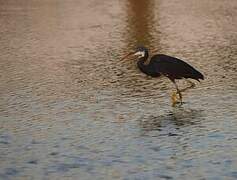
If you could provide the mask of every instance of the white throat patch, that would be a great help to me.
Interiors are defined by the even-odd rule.
[[[143,51],[139,51],[134,54],[134,55],[138,56],[140,58],[145,56],[145,52]]]

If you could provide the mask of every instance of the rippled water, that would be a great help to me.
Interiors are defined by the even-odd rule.
[[[140,0],[102,1],[90,0],[85,1],[41,0],[7,0],[0,0],[0,125],[0,179],[237,179],[237,64],[237,2],[233,0],[205,0],[201,1],[191,0],[187,1],[173,0]],[[159,52],[183,59],[205,74],[206,80],[184,94],[185,104],[181,107],[171,108],[170,95],[175,87],[165,78],[149,78],[138,70],[134,61],[119,61],[120,57],[139,44],[143,44],[151,49],[158,48]],[[181,87],[186,85],[179,81]]]

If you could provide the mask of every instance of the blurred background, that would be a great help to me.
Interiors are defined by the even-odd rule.
[[[237,1],[231,0],[168,0],[110,0],[70,0],[66,1],[60,0],[0,0],[0,144],[0,179],[131,179],[237,179],[237,64]],[[204,74],[205,80],[197,84],[196,88],[184,93],[184,106],[172,108],[170,95],[174,90],[173,84],[166,78],[149,78],[137,69],[135,60],[120,61],[121,57],[139,45],[143,45],[151,49],[158,49],[156,53],[164,53],[184,60]],[[185,86],[179,81],[180,87]]]

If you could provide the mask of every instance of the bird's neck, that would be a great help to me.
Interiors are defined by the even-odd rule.
[[[141,59],[140,57],[137,63],[138,68],[144,73],[146,73],[149,68],[149,64],[150,62],[148,54],[143,57]]]

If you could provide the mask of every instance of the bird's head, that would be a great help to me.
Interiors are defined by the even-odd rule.
[[[142,58],[146,56],[148,53],[148,49],[142,46],[141,47],[137,47],[134,53],[134,56],[137,56],[138,58]]]
[[[122,60],[130,56],[134,56],[139,58],[148,57],[148,49],[142,46],[138,47],[135,49],[136,50],[129,53],[125,56],[122,58]]]

